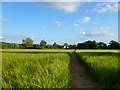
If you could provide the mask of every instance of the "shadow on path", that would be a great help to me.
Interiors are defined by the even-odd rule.
[[[71,56],[70,66],[71,72],[71,86],[70,84],[71,88],[86,88],[91,89],[89,88],[96,89],[94,88],[99,89],[100,87],[98,83],[97,83],[90,77],[83,64],[80,63],[76,53],[73,53]]]

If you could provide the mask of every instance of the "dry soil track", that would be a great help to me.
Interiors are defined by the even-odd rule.
[[[83,64],[82,65],[79,61],[76,53],[73,53],[71,57],[70,67],[71,71],[71,86],[70,84],[71,88],[86,88],[91,89],[89,88],[94,89],[97,88],[95,89],[100,89],[100,88],[99,84],[94,81],[88,74]]]

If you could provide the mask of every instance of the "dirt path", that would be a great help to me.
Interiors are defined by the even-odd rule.
[[[90,77],[86,71],[84,66],[81,64],[80,63],[78,60],[77,55],[76,53],[73,53],[71,57],[71,61],[70,65],[71,71],[71,80],[72,78],[71,83],[71,88],[99,88],[99,85]]]

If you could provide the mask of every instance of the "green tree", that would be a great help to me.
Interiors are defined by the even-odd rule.
[[[69,46],[68,43],[64,43],[63,45],[65,49],[66,47],[66,50]]]
[[[57,48],[58,45],[55,41],[52,46],[52,48]]]
[[[43,48],[45,48],[47,43],[45,40],[42,40],[40,43],[40,47]]]
[[[48,44],[45,46],[49,49],[52,47],[50,46],[52,45]]]
[[[78,49],[85,49],[86,47],[85,48],[85,43],[78,43],[77,46]]]
[[[17,49],[19,49],[19,47],[20,49],[19,44],[14,44],[14,48]]]
[[[39,44],[35,44],[32,46],[36,49],[40,49],[41,48]]]
[[[69,49],[74,49],[78,47],[74,44],[75,45],[69,45]]]
[[[22,40],[22,42],[26,49],[27,48],[34,46],[33,45],[33,40],[31,38],[27,38],[24,40]]]
[[[2,49],[2,42],[0,42],[0,49]]]
[[[87,40],[89,41],[84,42],[86,50],[87,49],[96,49],[98,47],[96,41],[92,40],[94,41]]]
[[[98,48],[101,49],[106,49],[107,48],[107,44],[103,42],[99,42],[98,44]]]
[[[119,49],[120,47],[120,43],[116,41],[113,40],[109,42],[109,46],[107,46],[111,49]]]

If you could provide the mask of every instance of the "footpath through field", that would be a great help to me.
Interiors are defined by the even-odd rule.
[[[73,53],[71,57],[70,67],[71,71],[71,80],[72,78],[71,83],[71,88],[99,88],[99,86],[88,74],[83,64],[80,63],[78,57],[77,59],[77,54],[75,53]]]

